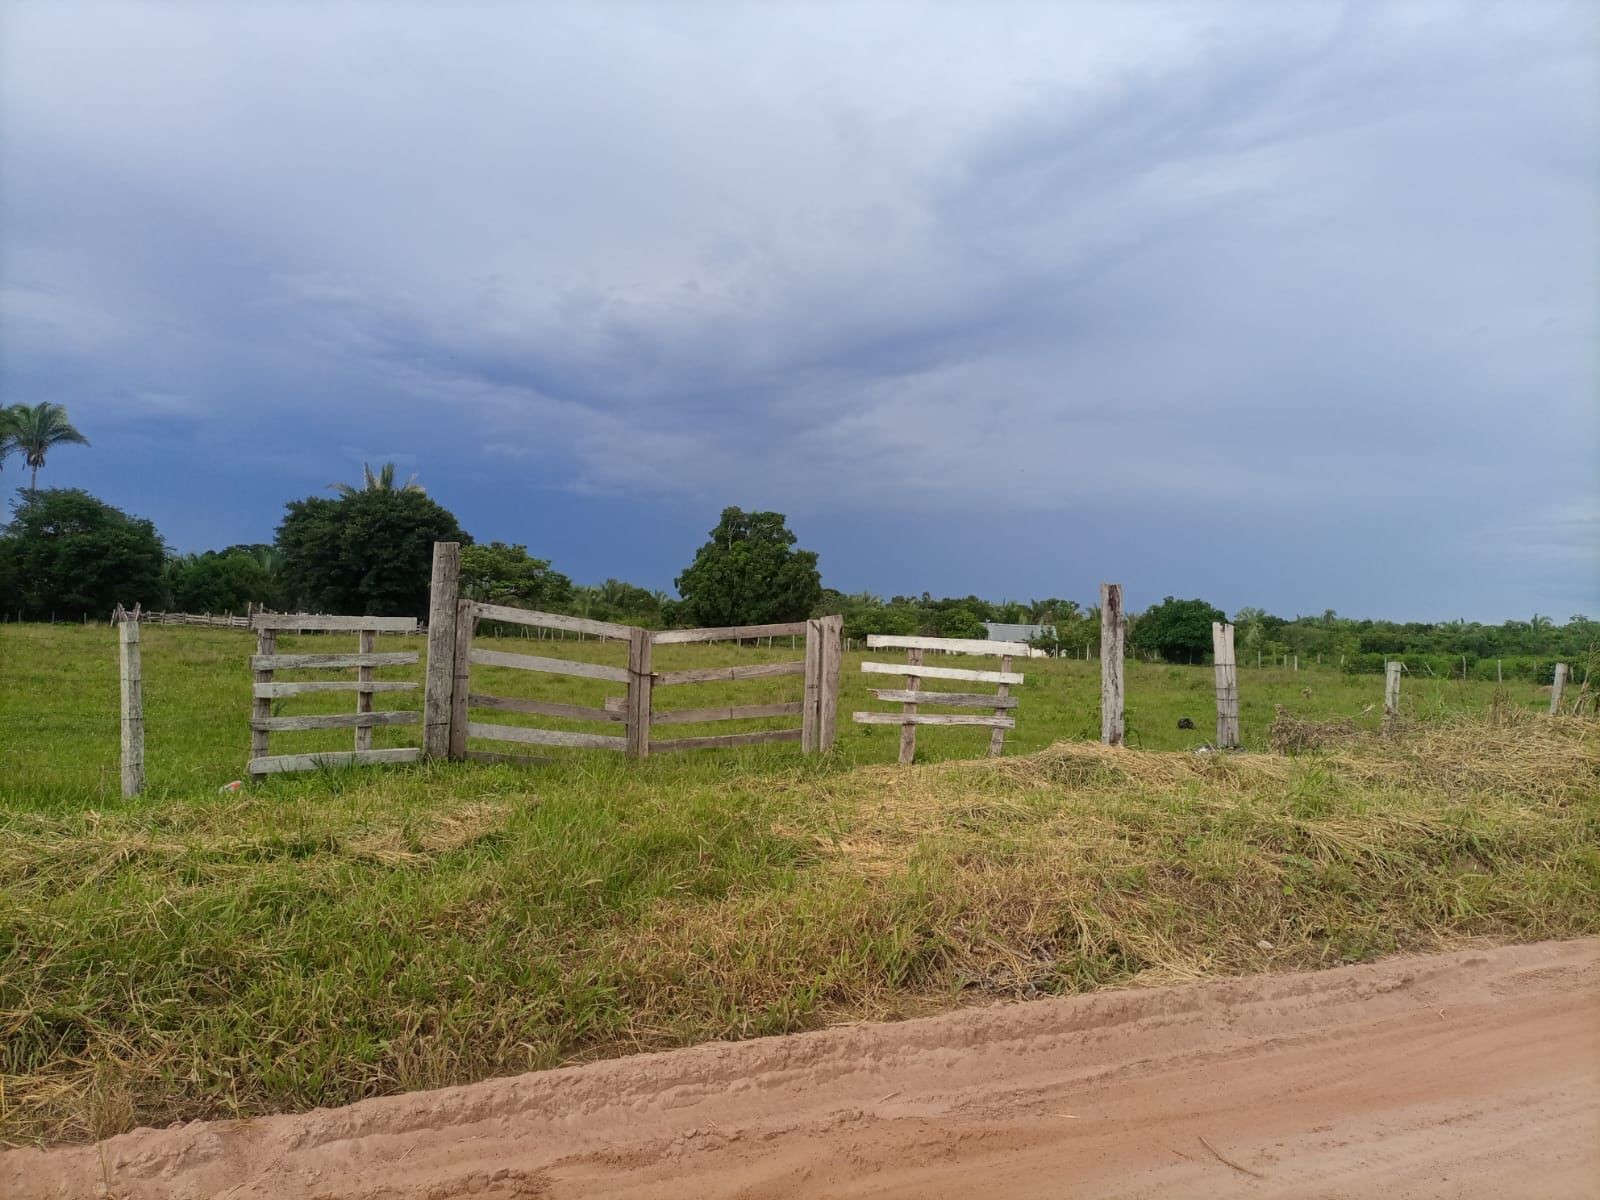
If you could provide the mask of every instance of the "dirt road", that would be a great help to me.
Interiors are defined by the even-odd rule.
[[[88,1148],[0,1155],[0,1194],[10,1198],[103,1196],[443,1200],[448,1197],[985,1197],[1559,1197],[1600,1196],[1600,939],[1388,961],[1377,965],[992,1007],[930,1019],[654,1054],[287,1117],[140,1131]]]

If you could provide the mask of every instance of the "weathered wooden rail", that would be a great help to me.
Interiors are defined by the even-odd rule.
[[[424,703],[424,752],[434,758],[531,764],[548,760],[531,755],[468,749],[469,738],[551,748],[605,749],[643,758],[658,752],[796,742],[806,754],[825,750],[835,742],[842,652],[842,617],[833,616],[788,623],[655,631],[614,623],[479,602],[459,595],[459,546],[436,542],[430,605],[427,681]],[[480,624],[484,622],[614,640],[627,644],[627,666],[615,666],[492,649],[475,644]],[[805,639],[805,658],[791,662],[740,664],[658,672],[652,666],[654,646],[782,638]],[[519,670],[616,683],[625,688],[596,706],[495,694],[473,687],[472,666]],[[687,685],[784,677],[804,676],[802,700],[656,710],[656,690]],[[798,715],[799,727],[654,740],[652,727],[776,718]],[[538,716],[622,726],[621,734],[550,729],[478,719],[473,710]]]
[[[415,762],[422,756],[421,747],[372,749],[372,730],[377,727],[417,723],[419,713],[409,710],[373,711],[373,695],[415,689],[413,682],[375,680],[373,673],[377,668],[418,663],[418,651],[378,652],[375,644],[380,633],[409,634],[418,628],[415,617],[372,617],[258,613],[249,618],[258,635],[257,652],[250,660],[254,675],[251,722],[252,746],[247,771],[253,776],[338,765]],[[354,750],[296,754],[270,754],[270,740],[272,733],[335,729],[354,729]],[[273,715],[273,702],[290,696],[340,691],[356,693],[355,712],[293,716]],[[277,635],[287,632],[355,633],[359,639],[356,652],[277,653]],[[355,680],[280,681],[274,678],[277,671],[355,669],[358,673]]]
[[[901,712],[856,711],[851,718],[858,724],[901,725],[899,763],[908,765],[914,758],[918,726],[949,726],[986,727],[992,729],[989,756],[1001,755],[1006,730],[1014,728],[1017,699],[1010,695],[1010,686],[1023,684],[1025,675],[1011,670],[1014,657],[1026,657],[1030,648],[1025,643],[913,636],[868,635],[868,648],[904,648],[907,652],[907,664],[862,662],[863,673],[904,676],[904,688],[870,689],[877,699],[901,703]],[[924,651],[998,656],[1001,661],[999,671],[927,666],[922,663]],[[924,679],[997,684],[995,693],[926,691],[921,688]],[[920,705],[990,708],[989,715],[922,713]]]

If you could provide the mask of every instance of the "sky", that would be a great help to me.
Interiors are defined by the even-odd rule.
[[[727,505],[782,511],[832,588],[1093,601],[1100,581],[1122,581],[1135,611],[1170,594],[1274,611],[1436,620],[1600,613],[1600,23],[1589,3],[826,4],[161,3],[0,2],[0,402],[63,402],[93,446],[55,451],[40,484],[81,487],[145,518],[183,552],[270,539],[285,504],[388,460],[413,473],[476,539],[521,542],[581,583],[613,576],[667,589]]]

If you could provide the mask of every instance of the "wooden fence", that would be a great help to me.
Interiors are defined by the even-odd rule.
[[[127,621],[148,625],[181,625],[207,627],[247,629],[253,628],[251,614],[235,615],[230,612],[222,614],[200,614],[144,611],[137,607],[130,612],[120,606],[112,615],[112,624],[120,624]]]
[[[258,634],[257,654],[250,660],[254,676],[251,723],[252,748],[247,770],[250,775],[313,769],[326,765],[416,762],[422,755],[419,747],[372,749],[373,727],[417,723],[416,711],[373,711],[373,694],[415,689],[413,682],[375,680],[375,669],[418,663],[418,651],[377,653],[376,644],[379,633],[412,633],[418,622],[410,617],[365,617],[258,613],[250,619]],[[271,755],[268,749],[272,732],[320,730],[332,728],[354,728],[354,751]],[[327,692],[356,692],[356,712],[299,716],[273,716],[273,700],[296,695]],[[359,635],[357,652],[279,654],[277,648],[278,633],[314,631],[353,633]],[[356,680],[283,682],[275,679],[277,671],[353,669],[357,670]]]
[[[471,689],[470,667],[474,665],[514,669],[622,683],[629,689],[621,699],[629,699],[635,691],[634,650],[637,632],[623,625],[458,599],[446,740],[446,757],[476,761],[535,763],[547,760],[523,754],[467,750],[468,737],[528,745],[625,751],[633,748],[641,727],[630,706],[596,707],[476,692]],[[546,629],[563,629],[619,639],[629,643],[630,661],[628,668],[480,648],[472,643],[482,620]],[[471,719],[472,709],[540,715],[581,721],[620,722],[626,727],[625,736],[537,728]],[[437,708],[443,699],[430,693],[424,702]],[[444,674],[429,671],[429,685]]]
[[[435,543],[424,711],[424,750],[429,756],[480,761],[536,763],[544,760],[533,756],[467,749],[468,738],[542,746],[613,750],[641,759],[655,752],[796,742],[806,754],[825,750],[834,744],[842,651],[842,616],[779,624],[655,631],[620,624],[478,602],[459,596],[459,547],[454,543]],[[473,645],[481,621],[619,640],[628,644],[627,666],[622,667],[510,652]],[[525,670],[615,682],[626,689],[595,706],[496,695],[472,689],[471,669],[474,665]],[[788,662],[727,665],[661,672],[653,670],[653,648],[659,645],[784,638],[805,638],[805,658]],[[700,683],[794,676],[805,677],[801,701],[656,710],[657,689]],[[799,727],[653,740],[653,727],[798,715]],[[474,709],[622,725],[622,735],[535,728],[473,719]]]
[[[657,673],[649,686],[652,698],[655,689],[689,684],[800,675],[805,679],[801,701],[724,706],[654,710],[653,703],[640,706],[647,715],[646,744],[650,725],[678,725],[799,715],[802,724],[796,728],[668,739],[653,744],[657,752],[799,741],[803,754],[828,750],[835,742],[843,647],[841,616],[831,616],[796,622],[759,625],[657,631],[649,634],[650,645],[739,641],[804,636],[805,658],[788,662],[721,666]]]
[[[1024,675],[1012,671],[1013,657],[1026,657],[1029,648],[1025,643],[909,636],[868,635],[868,648],[904,648],[907,652],[907,664],[862,662],[863,673],[905,676],[904,689],[870,689],[877,699],[902,703],[902,712],[856,711],[852,719],[859,724],[896,724],[901,725],[900,764],[910,764],[915,754],[916,729],[919,725],[976,726],[992,728],[989,756],[997,756],[1002,753],[1005,731],[1015,726],[1014,710],[1019,702],[1008,693],[1011,685],[1024,683]],[[924,651],[1000,656],[1000,671],[924,666]],[[922,691],[922,679],[930,679],[998,684],[996,693]],[[919,712],[919,704],[992,709],[992,715],[948,714],[926,714]]]

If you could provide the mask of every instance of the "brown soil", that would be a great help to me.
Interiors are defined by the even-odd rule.
[[[647,1055],[292,1116],[139,1131],[93,1146],[0,1155],[0,1195],[7,1197],[159,1197],[442,1199],[448,1197],[984,1197],[1600,1196],[1600,938],[1413,958],[1310,974],[1259,977],[975,1009],[935,1018]]]

